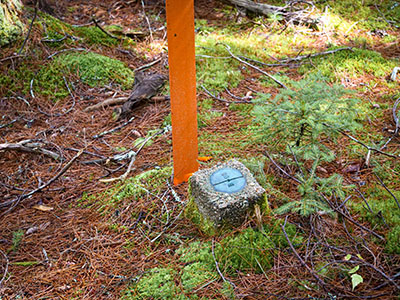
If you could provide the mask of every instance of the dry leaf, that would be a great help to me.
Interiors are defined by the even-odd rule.
[[[33,207],[33,208],[38,210],[46,212],[49,211],[53,210],[55,208],[43,205],[36,205],[34,206]]]

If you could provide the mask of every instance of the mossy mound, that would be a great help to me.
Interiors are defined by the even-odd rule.
[[[68,69],[72,73],[77,74],[80,80],[92,87],[97,86],[101,86],[112,83],[119,84],[124,88],[128,88],[132,86],[134,79],[134,72],[127,67],[126,67],[124,63],[118,60],[110,58],[106,56],[90,52],[86,53],[78,53],[66,54],[59,57],[52,63]]]
[[[89,52],[87,53],[73,53],[61,55],[57,57],[50,63],[42,68],[38,73],[35,79],[35,92],[46,96],[52,96],[58,99],[62,98],[68,95],[63,76],[67,76],[67,74],[73,74],[82,82],[92,87],[99,87],[110,84],[116,84],[120,85],[125,89],[130,88],[134,80],[134,72],[127,67],[123,62],[95,53]]]
[[[195,241],[187,245],[182,245],[176,252],[179,257],[178,261],[181,265],[174,268],[154,268],[150,270],[124,293],[123,300],[160,299],[166,300],[175,299],[203,299],[196,294],[196,290],[208,283],[220,278],[216,268],[217,261],[221,272],[230,276],[235,276],[236,272],[251,272],[262,273],[272,267],[274,257],[279,250],[288,247],[288,243],[281,229],[283,221],[279,219],[273,219],[261,229],[248,228],[239,233],[228,236],[217,243]],[[285,228],[289,238],[294,245],[301,244],[304,239],[302,235],[298,233],[295,226],[288,223]],[[220,297],[231,293],[231,288],[227,286],[220,291],[216,291]]]

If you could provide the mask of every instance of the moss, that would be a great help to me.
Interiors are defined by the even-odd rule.
[[[214,253],[222,272],[226,272],[232,275],[239,271],[260,273],[271,268],[276,254],[279,250],[288,247],[288,243],[280,227],[284,222],[279,219],[271,218],[269,222],[260,230],[252,228],[248,228],[236,234],[230,235],[222,239],[220,243],[215,245]],[[198,263],[197,267],[207,273],[215,271],[215,262],[212,254],[211,243],[207,242],[206,243],[194,242],[186,246],[182,246],[177,252],[180,256],[180,261],[187,264],[192,263]],[[300,245],[304,239],[302,235],[298,233],[295,226],[291,224],[287,224],[285,229],[292,243],[296,246]]]
[[[216,273],[214,270],[210,270],[207,265],[202,262],[191,262],[182,269],[181,277],[181,281],[183,288],[185,292],[191,292],[198,288],[204,284],[218,278]]]
[[[206,218],[200,213],[196,204],[192,196],[191,197],[190,184],[189,182],[189,189],[188,193],[189,195],[189,199],[184,212],[185,217],[192,221],[202,232],[208,236],[212,236],[216,234],[217,234],[218,230],[211,221]]]
[[[150,193],[157,194],[165,185],[171,175],[172,169],[171,167],[165,167],[163,168],[157,168],[146,171],[134,177],[128,179],[124,182],[117,183],[112,187],[101,194],[93,195],[89,195],[85,193],[79,201],[82,205],[90,206],[94,205],[98,206],[98,211],[105,215],[110,210],[118,206],[118,204],[125,200],[129,199],[129,201],[139,201],[144,196]]]
[[[29,63],[29,59],[14,70],[9,70],[6,75],[0,75],[0,92],[7,96],[11,96],[14,92],[21,91],[25,95],[30,94],[30,83],[33,78],[33,88],[32,90],[35,95],[40,95],[50,97],[54,100],[61,99],[69,95],[63,77],[70,78],[72,72],[83,82],[91,86],[103,86],[112,83],[121,85],[124,89],[132,87],[134,79],[134,72],[128,68],[120,61],[94,53],[89,53],[76,53],[60,55],[50,62],[46,64],[35,74],[33,66]]]
[[[370,0],[349,0],[339,1],[330,0],[326,1],[322,1],[320,6],[321,10],[330,7],[330,13],[340,16],[340,17],[354,22],[358,22],[357,26],[368,30],[377,29],[387,29],[387,22],[381,16],[379,11],[375,7],[376,1]],[[400,13],[400,8],[391,1],[383,1],[378,4],[380,11],[384,14],[386,18],[394,21],[399,22],[398,17]]]
[[[276,250],[288,247],[287,241],[283,234],[280,226],[283,222],[279,219],[272,219],[265,225],[261,231],[253,228],[247,228],[240,233],[224,239],[220,242],[220,247],[216,248],[215,252],[221,268],[232,275],[238,271],[253,271],[257,273],[261,273],[272,267],[274,257],[278,250]],[[285,229],[292,243],[295,245],[301,244],[303,240],[302,236],[297,234],[296,227],[291,224],[287,224]]]
[[[74,29],[74,33],[80,37],[83,38],[85,43],[91,45],[100,44],[108,46],[114,46],[118,44],[120,40],[112,38],[106,34],[97,27],[93,26],[85,26],[83,27],[78,27]]]
[[[178,299],[180,300],[187,299],[184,295],[180,295],[177,287],[174,282],[174,280],[176,273],[173,269],[167,268],[153,268],[140,279],[139,282],[130,289],[124,293],[122,299],[125,300],[155,299],[160,300],[173,300]]]
[[[21,37],[24,27],[22,23],[19,19],[18,14],[22,7],[22,3],[18,0],[10,0],[6,1],[1,1],[0,6],[0,47],[7,45],[15,41]]]
[[[337,52],[328,56],[315,58],[313,60],[313,65],[304,65],[298,69],[301,74],[310,73],[320,73],[331,80],[338,80],[341,78],[356,78],[368,74],[377,77],[384,77],[388,75],[398,63],[394,60],[388,60],[382,57],[380,53],[373,51],[354,48],[351,52],[346,50]]]
[[[129,88],[132,86],[134,79],[134,72],[127,67],[126,67],[124,63],[118,60],[94,53],[90,52],[88,53],[74,53],[62,55],[55,59],[53,63],[62,67],[66,68],[69,72],[77,74],[82,81],[92,87],[97,86],[101,86],[112,83],[120,84],[124,88]]]

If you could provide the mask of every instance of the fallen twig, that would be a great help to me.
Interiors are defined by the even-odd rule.
[[[26,38],[25,38],[23,43],[21,47],[18,52],[18,54],[19,56],[22,52],[25,46],[27,41],[29,38],[33,25],[33,24],[36,19],[38,11],[38,5],[39,1],[37,0],[35,0],[34,4],[34,6],[35,4],[34,15],[31,21],[27,34]]]
[[[0,144],[0,151],[15,151],[31,153],[42,154],[50,157],[56,160],[58,160],[62,159],[61,156],[56,153],[43,148],[43,143],[37,141],[31,140],[24,140],[17,143],[6,143]]]
[[[136,117],[131,117],[129,120],[118,126],[114,128],[100,133],[93,136],[94,139],[99,138],[103,136],[114,132],[123,128],[132,122],[135,118]]]
[[[6,57],[2,59],[0,59],[0,62],[3,62],[7,60],[11,60],[15,58],[25,57],[25,55],[11,55],[13,56]]]
[[[396,197],[384,183],[380,177],[374,172],[373,173],[380,183],[391,196],[392,196],[396,203],[399,209],[400,209],[400,204],[397,198]]]
[[[354,219],[343,212],[335,207],[323,193],[320,193],[320,194],[325,200],[333,210],[341,215],[349,221],[363,230],[368,232],[375,236],[376,237],[384,241],[386,239],[372,230],[366,227],[354,220]]]
[[[143,9],[143,13],[145,18],[148,25],[150,37],[151,41],[153,41],[153,37],[152,32],[151,25],[146,13],[145,9],[145,5],[143,1],[144,0],[141,0],[141,4]]]
[[[5,266],[3,275],[0,281],[0,289],[1,289],[3,281],[4,281],[6,277],[8,272],[9,260],[6,254],[1,250],[0,251],[1,255],[2,254],[6,261],[6,266]]]
[[[205,93],[214,99],[222,102],[229,103],[237,104],[242,103],[246,103],[251,104],[252,102],[245,100],[233,101],[229,101],[225,99],[219,97],[215,95],[208,90],[202,85],[201,84],[201,88],[205,91]]]
[[[139,148],[136,152],[132,150],[129,151],[126,155],[130,158],[130,162],[127,169],[125,173],[118,177],[114,178],[105,179],[101,179],[98,181],[107,183],[119,180],[124,181],[125,181],[130,172],[131,172],[132,168],[137,156],[147,143],[149,141],[155,137],[156,136],[167,132],[170,130],[170,126],[166,126],[168,127],[163,128],[152,135],[148,137],[144,140]]]
[[[72,93],[69,87],[69,85],[65,77],[63,75],[64,82],[71,97],[72,97],[73,103],[69,109],[62,114],[60,115],[62,116],[67,114],[71,111],[72,111],[76,103],[76,101],[75,97]]]
[[[64,49],[56,52],[47,57],[46,59],[50,59],[59,54],[70,51],[84,51],[89,52],[89,50],[84,48],[70,48],[68,49]]]
[[[162,57],[159,58],[149,63],[139,67],[133,70],[134,72],[138,72],[145,69],[149,68],[154,65],[160,62],[161,62],[162,58]]]
[[[214,246],[215,242],[213,238],[212,243],[211,251],[212,249],[212,254],[216,267],[218,273],[224,282],[229,284],[234,288],[236,287],[233,283],[225,278],[221,271],[219,267],[218,261],[216,259],[215,255]]]
[[[288,58],[280,60],[283,63],[287,63],[295,61],[299,61],[315,57],[320,56],[322,56],[335,53],[335,52],[347,50],[352,51],[352,47],[343,47],[345,48],[341,48],[325,51],[316,53],[312,53],[304,55],[299,56],[299,55],[293,58]]]
[[[232,57],[233,58],[246,65],[254,69],[268,77],[277,83],[284,88],[287,89],[287,86],[277,79],[271,75],[257,67],[240,58],[231,52],[231,50],[230,46],[223,43],[217,43],[225,46],[225,48]]]
[[[82,111],[89,112],[93,111],[110,106],[116,105],[123,104],[127,101],[129,97],[119,97],[117,98],[110,98],[103,101],[99,103],[88,107]],[[149,99],[153,101],[158,101],[169,100],[169,96],[155,96]]]
[[[104,33],[108,36],[114,39],[116,39],[120,40],[120,38],[115,36],[108,32],[100,26],[95,18],[92,18],[92,20],[96,27],[97,27]]]
[[[287,218],[286,216],[284,224],[281,227],[281,228],[288,243],[292,251],[300,262],[310,273],[317,281],[322,287],[322,288],[326,289],[326,285],[324,281],[315,273],[315,271],[310,268],[304,261],[300,256],[294,247],[287,234],[285,230],[286,222],[287,222]]]
[[[285,175],[299,184],[303,183],[302,182],[293,176],[288,173],[284,170],[275,162],[267,151],[265,151],[265,153],[270,160],[274,165],[277,168]]]
[[[375,148],[369,146],[360,141],[354,137],[341,130],[337,130],[338,132],[354,141],[359,144],[361,145],[370,151],[373,151],[389,157],[395,158],[399,158],[400,157],[393,154],[387,153]],[[332,127],[329,125],[324,123],[323,125],[327,127]]]
[[[19,120],[19,118],[15,119],[11,121],[8,123],[0,125],[0,129],[7,127],[11,125]]]

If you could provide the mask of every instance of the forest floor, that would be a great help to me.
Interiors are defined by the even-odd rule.
[[[199,156],[213,158],[199,165],[203,169],[235,157],[247,165],[267,192],[269,205],[261,204],[240,227],[211,236],[200,229],[185,211],[188,200],[188,184],[172,185],[172,151],[169,100],[143,101],[127,119],[116,120],[112,106],[89,112],[84,109],[107,99],[128,96],[133,84],[134,70],[147,65],[143,72],[169,74],[164,6],[156,1],[102,1],[60,0],[51,7],[53,17],[41,11],[37,15],[28,3],[23,12],[27,28],[35,18],[29,37],[20,54],[26,32],[14,46],[2,47],[0,55],[0,275],[0,299],[400,299],[400,198],[399,77],[390,78],[394,68],[400,66],[400,4],[395,1],[381,1],[379,6],[372,1],[319,1],[311,15],[319,18],[319,30],[286,22],[278,14],[270,17],[247,16],[231,6],[209,0],[195,1],[196,55],[198,91]],[[357,129],[329,135],[326,128],[318,139],[334,158],[319,161],[288,152],[281,139],[258,130],[265,125],[255,108],[283,93],[282,87],[252,67],[233,59],[222,44],[229,45],[233,53],[294,89],[299,80],[314,76],[326,77],[326,89],[335,84],[353,92],[352,97],[357,98]],[[136,150],[136,159],[126,182],[103,180],[121,176],[127,169],[131,158],[120,161],[110,159]],[[12,150],[10,144],[16,144],[42,148],[52,153],[30,153]],[[286,203],[309,204],[308,211],[280,210]],[[306,54],[335,50],[330,54],[311,57]],[[158,95],[169,95],[168,83]],[[331,208],[325,211],[317,203]],[[318,195],[326,195],[326,203]],[[94,22],[111,35],[104,33]]]

